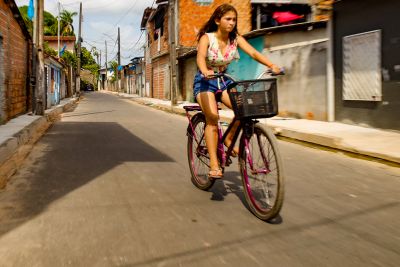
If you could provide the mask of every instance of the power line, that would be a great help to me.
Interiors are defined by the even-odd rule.
[[[123,16],[114,24],[113,28],[115,28],[116,25],[117,27],[117,25],[130,11],[136,6],[137,2],[137,0],[135,0],[135,2],[133,4]]]
[[[141,39],[143,35],[144,31],[142,31],[140,36],[136,42],[135,41],[134,45],[130,46],[127,50],[129,50],[134,49]]]

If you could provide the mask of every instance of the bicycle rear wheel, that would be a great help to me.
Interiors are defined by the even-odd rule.
[[[240,145],[240,156],[239,163],[244,189],[244,194],[249,208],[253,214],[262,220],[269,220],[275,218],[279,213],[283,204],[284,194],[284,183],[282,164],[277,144],[276,138],[272,132],[266,127],[257,123],[253,128],[243,132]]]
[[[209,165],[209,158],[208,151],[206,145],[204,133],[206,122],[204,115],[205,114],[199,113],[191,118],[193,129],[193,131],[189,125],[188,131],[187,154],[189,166],[191,173],[191,180],[194,185],[200,189],[207,190],[212,187],[215,181],[214,179],[208,179]]]

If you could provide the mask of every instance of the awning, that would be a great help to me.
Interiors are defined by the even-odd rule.
[[[299,15],[292,13],[288,11],[284,12],[274,12],[273,14],[273,18],[279,23],[287,23],[304,17],[303,15]]]

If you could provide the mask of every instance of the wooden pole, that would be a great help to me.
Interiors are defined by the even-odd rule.
[[[37,90],[36,98],[35,115],[44,115],[45,107],[46,106],[45,99],[45,94],[46,94],[45,90],[44,67],[44,62],[43,39],[43,24],[44,4],[44,0],[37,0],[37,4],[35,9],[36,17],[36,24],[35,22],[37,28],[35,29],[36,33],[37,56],[38,57],[37,68],[36,90]]]
[[[76,87],[76,92],[80,93],[80,79],[81,61],[81,37],[82,19],[82,2],[80,2],[79,21],[78,41],[77,58],[77,68]]]
[[[171,102],[171,106],[173,106],[177,104],[176,78],[176,49],[175,28],[175,0],[170,0],[169,3],[169,22],[170,20],[169,29],[170,51],[170,86]]]

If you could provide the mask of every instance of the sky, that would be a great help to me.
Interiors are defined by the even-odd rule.
[[[131,58],[138,56],[143,56],[143,52],[142,47],[145,40],[145,36],[141,34],[140,25],[143,13],[146,7],[151,7],[155,0],[84,0],[80,1],[74,0],[45,0],[45,10],[57,17],[57,3],[61,2],[61,10],[65,9],[71,12],[75,11],[79,14],[79,5],[82,1],[83,16],[82,31],[83,45],[90,50],[93,46],[102,53],[102,65],[105,66],[105,39],[107,42],[108,61],[116,60],[117,52],[117,43],[118,27],[120,27],[121,41],[121,65],[129,64]],[[17,6],[28,5],[29,0],[15,0]],[[78,15],[74,17],[74,27],[76,35],[78,35]]]

